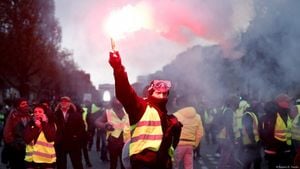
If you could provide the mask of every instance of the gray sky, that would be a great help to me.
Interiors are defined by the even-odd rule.
[[[142,17],[145,12],[149,16],[148,20],[152,23],[132,32],[128,33],[121,39],[116,40],[117,49],[120,51],[123,63],[128,73],[130,82],[135,83],[137,75],[143,75],[155,72],[173,60],[176,55],[197,44],[208,45],[217,43],[222,45],[224,49],[231,51],[231,57],[239,57],[240,53],[236,52],[236,55],[232,55],[232,50],[241,32],[246,30],[249,22],[254,15],[253,11],[252,0],[226,0],[222,1],[218,0],[166,0],[162,1],[152,0],[146,0],[142,1],[138,0],[71,0],[55,0],[56,6],[56,16],[62,29],[62,47],[67,49],[73,52],[74,59],[80,68],[86,72],[91,74],[91,80],[95,86],[104,83],[113,83],[113,77],[112,70],[108,63],[108,54],[110,50],[110,36],[105,30],[104,26],[111,13],[120,13],[123,15],[120,11],[140,10]],[[123,28],[129,25],[128,21],[120,19],[118,28]],[[143,10],[145,6],[148,10]]]

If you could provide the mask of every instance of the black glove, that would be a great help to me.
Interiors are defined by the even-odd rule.
[[[114,52],[110,52],[109,55],[109,62],[112,67],[112,68],[116,69],[122,67],[121,58],[118,51],[112,51]]]

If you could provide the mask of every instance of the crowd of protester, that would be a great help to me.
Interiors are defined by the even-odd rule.
[[[280,94],[272,100],[267,102],[259,102],[237,97],[231,97],[225,100],[223,104],[193,101],[194,105],[190,104],[188,97],[179,97],[173,106],[174,114],[183,125],[181,136],[173,160],[175,169],[182,165],[192,169],[191,164],[195,158],[201,158],[200,153],[201,147],[211,145],[216,147],[215,157],[219,158],[218,168],[263,168],[267,166],[269,169],[281,167],[299,167],[300,111],[300,99],[292,98],[285,94]],[[1,162],[9,168],[66,168],[68,154],[73,168],[78,169],[92,166],[89,154],[94,147],[99,154],[99,160],[110,163],[111,168],[117,168],[117,159],[123,168],[121,157],[123,146],[130,137],[130,133],[125,137],[125,131],[113,127],[111,123],[117,123],[117,117],[126,117],[125,123],[121,127],[129,131],[129,121],[126,113],[115,97],[110,105],[97,104],[86,101],[82,103],[73,103],[70,97],[62,96],[57,103],[44,100],[30,104],[27,99],[18,98],[12,106],[1,106],[0,121],[0,143],[2,147]],[[194,113],[201,122],[192,122],[184,118],[194,117]],[[110,112],[120,112],[111,115]],[[184,128],[188,129],[186,133]],[[187,156],[184,152],[188,152]]]
[[[74,101],[68,96],[63,96],[56,100],[50,100],[30,101],[24,98],[16,99],[13,105],[6,105],[1,107],[0,120],[0,143],[2,147],[1,162],[11,169],[67,169],[68,157],[74,169],[91,168],[92,164],[88,154],[93,148],[94,143],[100,159],[104,162],[109,162],[110,169],[116,169],[118,165],[123,169],[168,169],[184,167],[186,169],[194,169],[193,162],[194,158],[203,158],[200,154],[202,147],[212,145],[216,147],[215,157],[219,158],[217,168],[251,169],[270,168],[300,168],[300,98],[292,98],[286,94],[280,94],[268,101],[260,101],[243,98],[233,95],[226,98],[220,103],[201,100],[195,95],[180,94],[170,98],[171,81],[165,80],[152,80],[149,86],[145,86],[145,92],[143,96],[139,96],[128,80],[127,74],[117,51],[112,51],[110,55],[109,62],[114,71],[116,93],[112,100],[106,104],[96,103],[86,100],[81,103]]]

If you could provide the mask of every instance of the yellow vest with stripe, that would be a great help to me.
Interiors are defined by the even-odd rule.
[[[300,105],[296,105],[297,107],[298,113],[294,119],[293,119],[291,131],[292,135],[292,139],[299,141],[300,141]]]
[[[144,114],[141,119],[135,126],[133,133],[132,132],[131,142],[129,146],[129,155],[131,156],[139,153],[146,149],[148,149],[157,152],[159,149],[162,141],[163,135],[163,133],[161,125],[161,121],[158,113],[156,109],[152,107],[148,106],[147,107]]]
[[[107,139],[110,135],[116,138],[120,138],[119,137],[123,131],[123,138],[124,142],[125,142],[130,139],[130,128],[128,115],[126,112],[125,114],[122,118],[121,120],[112,109],[107,109],[109,110],[106,110],[107,121],[113,126],[114,130],[112,131],[107,131]]]
[[[280,141],[286,142],[288,144],[286,145],[291,145],[291,130],[292,122],[290,118],[289,116],[288,118],[287,123],[286,125],[284,121],[279,114],[278,112],[277,115],[276,122],[275,126],[274,137],[275,138]]]
[[[56,157],[54,145],[54,142],[49,142],[47,141],[43,132],[44,131],[41,131],[35,145],[33,142],[29,144],[26,146],[26,150],[25,161],[29,162],[42,163],[52,163],[56,162]]]
[[[239,138],[241,137],[241,133],[240,133],[243,127],[242,124],[242,119],[244,112],[243,108],[241,111],[241,109],[237,109],[234,113],[233,125],[233,129],[235,137],[235,138]]]
[[[255,142],[256,144],[259,140],[258,127],[258,120],[256,115],[252,112],[247,112],[243,115],[249,114],[253,120],[253,124],[252,125],[253,129],[252,133],[253,132],[255,138]],[[245,126],[243,124],[242,134],[243,132],[243,138],[242,138],[244,146],[245,145],[252,144],[252,142],[251,142],[248,134],[247,134]]]

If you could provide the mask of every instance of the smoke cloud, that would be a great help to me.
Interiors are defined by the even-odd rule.
[[[238,51],[236,56],[230,55],[238,43],[236,39],[240,38],[239,34],[247,29],[253,15],[253,9],[252,0],[247,0],[242,2],[238,0],[231,0],[223,1],[215,0],[205,1],[193,0],[183,1],[171,0],[161,1],[151,0],[147,1],[133,0],[125,1],[121,0],[109,1],[99,1],[95,0],[85,1],[74,0],[70,5],[68,0],[56,0],[57,16],[62,26],[63,38],[63,46],[73,51],[75,60],[81,68],[91,74],[91,78],[95,85],[102,83],[112,83],[113,81],[111,70],[107,62],[108,52],[110,48],[110,43],[108,35],[103,31],[103,27],[105,20],[109,15],[113,11],[119,10],[128,5],[135,7],[146,5],[151,9],[153,26],[132,33],[125,38],[116,42],[122,56],[124,56],[123,61],[129,73],[131,82],[135,82],[138,75],[143,75],[155,72],[173,60],[176,55],[197,44],[205,45],[222,44],[223,50],[228,52],[227,57],[239,58],[242,54]]]
[[[300,5],[300,1],[275,1],[271,5],[268,1],[253,0],[254,13],[253,17],[247,28],[239,33],[240,35],[227,40],[229,43],[229,50],[223,50],[227,48],[225,42],[208,47],[202,46],[196,46],[182,53],[170,64],[164,67],[164,72],[151,75],[158,76],[168,77],[177,83],[175,91],[181,95],[185,94],[196,95],[202,100],[215,101],[219,102],[231,94],[246,96],[251,99],[266,100],[270,100],[280,93],[286,93],[295,98],[299,98],[300,91],[297,87],[300,82],[299,71],[300,73],[300,59],[299,55],[300,45],[300,21],[295,18],[300,14],[299,10]]]

